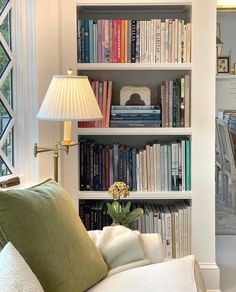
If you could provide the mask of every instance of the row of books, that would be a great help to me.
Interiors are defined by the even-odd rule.
[[[117,143],[113,143],[113,145],[107,145],[99,144],[87,139],[80,139],[80,190],[93,191],[106,191],[115,181],[122,181],[126,183],[131,191],[190,191],[191,187],[190,168],[190,140],[186,138],[166,143],[157,143],[159,142],[148,143],[142,147],[138,147]]]
[[[142,233],[158,233],[161,235],[164,249],[164,254],[166,258],[179,258],[191,253],[191,206],[187,200],[179,200],[178,202],[164,205],[164,204],[137,202],[132,201],[132,208],[143,208],[145,214],[135,221],[131,223],[129,227],[134,230],[138,230]],[[79,205],[79,214],[87,230],[100,230],[105,226],[111,225],[112,221],[110,217],[107,213],[106,201],[102,200],[80,200]],[[121,204],[125,205],[126,201],[122,201]]]
[[[82,20],[79,19],[77,25],[78,62],[81,63],[191,63],[191,23],[185,23],[184,20],[176,19],[166,19],[162,22],[161,19],[141,20],[114,20],[104,19],[94,20],[90,19]]]
[[[152,105],[150,106],[111,106],[110,128],[111,127],[160,127],[161,123],[161,111],[160,106],[156,106]]]
[[[112,96],[113,81],[109,81],[107,80],[103,81],[95,80],[90,80],[91,84],[93,90],[98,103],[103,116],[103,119],[99,121],[93,122],[95,121],[83,122],[78,122],[78,127],[83,128],[91,128],[95,127],[104,128],[108,128],[110,123],[110,112]]]
[[[184,77],[178,78],[174,81],[163,81],[160,88],[161,96],[162,120],[162,127],[190,127],[190,75],[185,75]]]

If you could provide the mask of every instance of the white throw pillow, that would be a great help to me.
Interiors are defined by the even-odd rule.
[[[8,242],[1,252],[0,255],[0,291],[3,292],[43,292],[43,288],[34,274],[28,265],[20,254],[12,244],[11,242]]]

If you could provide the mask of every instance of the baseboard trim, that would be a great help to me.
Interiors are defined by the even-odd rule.
[[[200,268],[204,279],[205,281],[206,287],[208,292],[220,292],[220,272],[218,267],[216,263],[199,263]]]

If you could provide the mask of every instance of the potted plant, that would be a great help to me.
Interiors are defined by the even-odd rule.
[[[113,225],[121,225],[128,226],[130,223],[138,218],[143,215],[143,209],[141,208],[137,208],[131,211],[130,212],[131,206],[131,202],[129,201],[123,208],[121,205],[118,201],[119,201],[121,197],[127,198],[130,194],[129,190],[127,186],[124,182],[116,182],[109,188],[108,192],[114,201],[111,203],[107,203],[107,212],[111,217],[113,220]]]

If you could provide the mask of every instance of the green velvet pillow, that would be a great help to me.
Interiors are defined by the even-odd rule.
[[[43,183],[28,189],[11,190],[5,192],[0,190],[0,246],[4,247],[10,240],[24,258],[35,274],[46,292],[75,292],[84,291],[93,285],[105,276],[107,272],[107,268],[99,252],[90,238],[72,204],[70,197],[60,185],[51,179]]]

